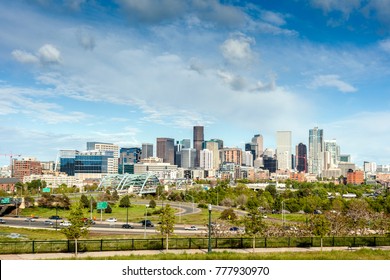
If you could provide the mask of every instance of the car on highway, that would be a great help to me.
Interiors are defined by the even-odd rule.
[[[117,219],[113,217],[106,219],[107,222],[117,222]]]
[[[236,227],[233,227],[229,228],[229,231],[232,233],[244,233],[244,230],[242,228]]]
[[[6,222],[4,219],[0,218],[0,224],[5,224]]]
[[[67,227],[72,225],[71,222],[67,221],[64,221],[60,223],[60,227],[61,226]]]
[[[143,227],[154,227],[154,224],[149,220],[141,220],[140,223],[141,223]]]
[[[185,230],[188,230],[195,231],[199,229],[195,226],[193,225],[189,227],[185,227]]]
[[[88,218],[83,218],[83,221],[85,225],[93,225],[97,223],[92,219]]]
[[[55,220],[59,220],[63,219],[59,216],[57,215],[53,215],[48,218],[50,219]]]
[[[28,217],[30,218],[27,218],[26,217],[25,222],[35,222],[36,220],[36,218]]]
[[[128,224],[124,224],[123,223],[122,228],[127,229],[133,229],[134,227],[132,225]]]
[[[43,225],[53,225],[53,221],[49,220],[45,220],[43,223],[45,224]]]

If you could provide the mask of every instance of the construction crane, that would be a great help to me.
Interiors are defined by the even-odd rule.
[[[10,153],[12,154],[0,154],[0,156],[2,156],[9,157],[10,159],[10,163],[11,177],[13,177],[13,159],[16,157],[21,157],[21,154],[14,154]]]

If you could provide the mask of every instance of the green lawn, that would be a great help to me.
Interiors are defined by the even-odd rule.
[[[151,255],[136,255],[129,253],[129,256],[117,256],[94,258],[90,257],[86,258],[78,258],[79,260],[83,259],[88,260],[390,260],[390,250],[385,250],[360,249],[355,251],[342,251],[320,252],[286,252],[264,253],[250,253],[220,252],[213,252],[209,254],[201,253],[191,254],[185,253],[179,254],[167,253],[163,253]]]

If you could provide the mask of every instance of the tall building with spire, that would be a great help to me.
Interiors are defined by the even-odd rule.
[[[313,174],[320,175],[323,169],[324,155],[324,146],[323,129],[319,129],[318,127],[313,128],[315,129],[310,129],[309,132],[309,140],[308,171]]]

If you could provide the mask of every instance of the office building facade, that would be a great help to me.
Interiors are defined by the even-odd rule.
[[[153,144],[151,143],[142,143],[142,146],[141,159],[150,158],[148,157],[153,157]]]
[[[297,171],[306,173],[308,172],[307,157],[307,146],[302,143],[299,143],[296,147],[296,169]]]
[[[320,175],[323,169],[324,144],[323,133],[323,129],[319,129],[318,127],[313,128],[315,129],[310,129],[309,132],[309,142],[308,165],[308,172],[316,175]]]
[[[169,163],[174,166],[175,160],[175,159],[174,138],[157,138],[156,141],[156,154],[158,158],[162,158],[164,163]]]
[[[276,141],[277,147],[276,152],[277,150],[278,169],[283,170],[291,170],[292,168],[292,163],[291,159],[292,151],[291,153],[292,148],[291,139],[291,131],[277,131],[276,134]]]
[[[193,148],[196,150],[195,167],[199,167],[200,165],[200,152],[203,148],[204,138],[204,127],[202,126],[194,126],[193,129]]]

